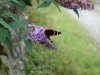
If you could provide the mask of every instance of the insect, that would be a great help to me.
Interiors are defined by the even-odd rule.
[[[50,36],[55,36],[60,34],[62,33],[51,29],[46,29],[44,32],[47,38],[53,43],[53,42],[50,38]]]

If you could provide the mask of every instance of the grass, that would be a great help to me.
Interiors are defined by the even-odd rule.
[[[31,54],[26,54],[28,55],[26,61],[27,66],[26,67],[25,71],[27,75],[29,74],[30,75],[99,75],[100,73],[100,52],[96,45],[91,38],[89,38],[88,34],[84,30],[79,24],[79,23],[74,20],[72,16],[67,13],[62,9],[62,12],[58,12],[60,11],[53,5],[47,8],[43,8],[35,9],[34,7],[27,10],[28,13],[30,17],[30,21],[36,24],[44,27],[53,29],[59,31],[63,32],[62,33],[61,35],[53,37],[51,37],[55,44],[58,48],[58,50],[56,51],[49,50],[45,48],[44,48],[39,44],[34,44],[33,51]]]

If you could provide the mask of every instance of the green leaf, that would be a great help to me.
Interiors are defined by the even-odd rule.
[[[21,0],[17,1],[21,4],[19,4],[13,1],[12,4],[13,2],[14,6],[16,6],[21,12],[24,11],[24,10],[26,6],[25,2]]]
[[[16,32],[5,22],[1,17],[0,20],[0,25],[1,23],[4,27],[8,29],[17,36]]]
[[[21,25],[19,25],[19,23],[15,21],[14,21],[10,23],[9,22],[10,27],[14,29],[23,29],[23,26]]]
[[[51,3],[51,1],[44,1],[42,4],[37,7],[37,8],[48,7]]]
[[[11,0],[11,1],[16,3],[22,6],[22,5],[19,1],[15,0]]]
[[[32,6],[31,1],[29,0],[22,0],[24,1],[26,5],[31,6]]]
[[[73,9],[73,10],[77,15],[79,19],[79,13],[77,9]]]
[[[7,30],[3,29],[5,28],[0,28],[0,41],[4,40],[8,34]]]
[[[16,15],[10,12],[8,12],[9,16],[11,16],[13,19],[14,20],[17,22],[15,25],[18,24],[18,26],[16,27],[23,28],[24,28],[25,25],[24,24],[21,20],[20,22],[20,18]],[[14,24],[14,23],[13,22],[13,24]],[[13,27],[14,27],[14,26],[13,25]]]
[[[27,40],[25,39],[24,41],[26,49],[30,52],[32,52],[32,41],[31,40]]]
[[[13,56],[13,47],[11,37],[10,33],[8,37],[7,37],[3,40],[2,41],[9,49],[12,56]]]

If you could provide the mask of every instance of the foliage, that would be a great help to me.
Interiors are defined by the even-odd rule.
[[[18,38],[17,35],[16,30],[17,29],[24,29],[25,25],[19,17],[22,12],[22,10],[23,12],[25,8],[28,4],[28,6],[32,6],[31,1],[32,0],[8,0],[7,2],[3,1],[1,1],[0,8],[1,6],[0,11],[0,30],[4,31],[5,34],[8,34],[6,35],[1,34],[0,39],[0,41],[6,45],[7,45],[11,52],[11,53],[13,52],[12,35],[15,35],[16,37],[17,38]],[[66,3],[66,1],[58,0],[60,1],[56,0],[36,0],[39,5],[39,6],[36,7],[38,8],[47,7],[51,5],[51,3],[55,4],[59,10],[60,10],[58,6],[58,4],[65,7]],[[76,7],[77,4],[73,6],[74,5],[68,4],[70,5],[65,8],[67,8],[71,7],[71,9],[73,9],[75,13],[79,16],[78,10],[76,9],[81,8],[83,8],[81,9],[85,8],[85,7],[78,7],[78,6]],[[91,8],[92,10],[92,7],[87,7],[86,6],[86,9],[90,9]],[[87,4],[91,3],[91,2],[87,0],[87,2],[86,4],[89,3]],[[75,3],[73,0],[71,3]],[[62,5],[63,1],[65,5]],[[81,2],[81,4],[83,3],[84,5],[84,2]],[[68,2],[70,2],[69,0]],[[76,3],[78,3],[77,1]],[[31,46],[31,43],[30,44]]]
[[[27,50],[30,50],[28,51],[32,52],[32,41],[27,39],[27,41],[25,38],[24,42],[26,46]]]
[[[6,45],[7,45],[7,46],[11,52],[12,56],[13,54],[13,48],[12,39],[12,35],[15,35],[17,37],[15,38],[19,38],[17,36],[16,29],[23,29],[25,26],[21,19],[19,17],[20,13],[21,15],[21,10],[25,9],[24,5],[26,4],[23,4],[23,1],[11,0],[10,2],[10,0],[6,2],[4,1],[3,0],[1,4],[0,5],[0,12],[1,10],[0,17],[0,31],[4,33],[1,33],[0,36],[1,34],[0,38],[0,41]],[[21,7],[21,9],[18,8]]]
[[[53,5],[52,5],[46,9],[35,9],[35,7],[29,8],[27,11],[28,14],[31,19],[32,22],[38,25],[42,25],[44,27],[50,28],[61,31],[62,32],[61,36],[59,35],[60,36],[51,37],[54,42],[58,47],[59,48],[55,51],[46,49],[46,48],[41,46],[41,45],[37,43],[35,45],[33,42],[33,49],[31,53],[32,54],[28,53],[27,54],[25,65],[25,74],[28,75],[48,75],[46,74],[53,75],[99,75],[100,73],[100,53],[99,49],[97,48],[95,43],[90,39],[88,35],[80,25],[67,13],[62,9],[60,8],[62,12],[60,13],[58,9]],[[51,61],[55,60],[54,61],[54,62]]]
[[[24,38],[24,40],[24,42],[26,46],[25,46],[28,51],[27,53],[28,57],[26,58],[25,65],[25,71],[26,75],[31,74],[38,75],[36,74],[41,75],[41,74],[46,75],[76,75],[77,73],[76,64],[74,66],[76,67],[70,67],[73,63],[74,64],[73,60],[71,58],[74,58],[72,57],[70,58],[71,52],[68,56],[69,56],[68,62],[64,59],[62,58],[64,57],[59,55],[60,52],[56,53],[58,52],[53,51],[49,51],[44,48],[41,47],[37,49],[35,45],[31,43],[33,42],[29,40],[26,40],[25,38],[27,37],[23,36],[25,37],[20,39],[22,39],[22,42]],[[32,6],[31,1],[32,0],[7,0],[6,2],[3,0],[4,1],[0,1],[0,44],[2,43],[6,45],[9,49],[13,57],[13,41],[12,36],[15,36],[17,40],[18,37],[17,34],[17,29],[19,29],[24,30],[26,27],[22,20],[21,20],[20,16],[24,10],[26,6]],[[64,2],[61,2],[66,0],[36,0],[38,5],[37,8],[44,8],[50,6],[52,4],[54,4],[60,11],[59,5],[63,7],[65,7],[69,9],[73,9],[75,13],[79,16],[78,9],[83,7],[77,7],[77,9],[75,4],[75,8],[73,5],[69,4],[69,6],[65,6],[68,4],[66,2],[62,3]],[[86,67],[90,67],[88,60],[87,62],[84,61],[86,65]],[[38,11],[37,14],[34,15],[36,15],[40,14]],[[45,13],[47,14],[44,14],[45,17],[48,13]],[[41,24],[46,22],[40,22],[40,23]],[[72,3],[75,1],[76,0],[73,0]],[[35,50],[32,50],[32,46],[33,48]],[[35,20],[37,21],[36,24],[38,21],[40,20]],[[68,43],[68,39],[69,39],[68,37],[67,41]],[[70,43],[69,41],[69,45],[70,47]],[[71,42],[74,44],[76,43]],[[86,1],[89,2],[88,0]],[[91,10],[93,7],[92,5],[92,7]],[[78,45],[80,44],[75,44]],[[87,43],[85,46],[86,47]],[[80,68],[79,65],[78,67]],[[42,12],[44,12],[43,10]],[[74,35],[76,35],[75,33]],[[60,49],[62,49],[61,47]],[[65,53],[64,55],[66,55]],[[67,65],[68,67],[66,67]],[[71,37],[71,34],[70,35]]]
[[[58,5],[59,5],[68,9],[73,9],[73,10],[77,15],[79,17],[78,9],[85,10],[91,10],[95,7],[94,6],[91,0],[84,0],[86,1],[82,0],[81,1],[79,0],[80,1],[76,0],[43,0],[43,2],[37,7],[45,7],[50,6],[51,3],[55,4],[58,8],[59,9]],[[40,0],[37,0],[38,4]]]

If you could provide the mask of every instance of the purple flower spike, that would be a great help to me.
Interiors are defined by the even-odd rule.
[[[91,10],[95,7],[94,6],[91,0],[54,0],[54,2],[55,2],[62,6],[63,7],[70,9],[78,9],[87,10],[85,9],[90,10]]]
[[[46,29],[40,26],[38,26],[34,24],[28,24],[29,29],[29,33],[27,37],[27,39],[33,40],[35,44],[37,42],[38,42],[49,49],[57,49],[56,45],[55,47],[52,43],[50,43],[48,39],[44,33]]]

